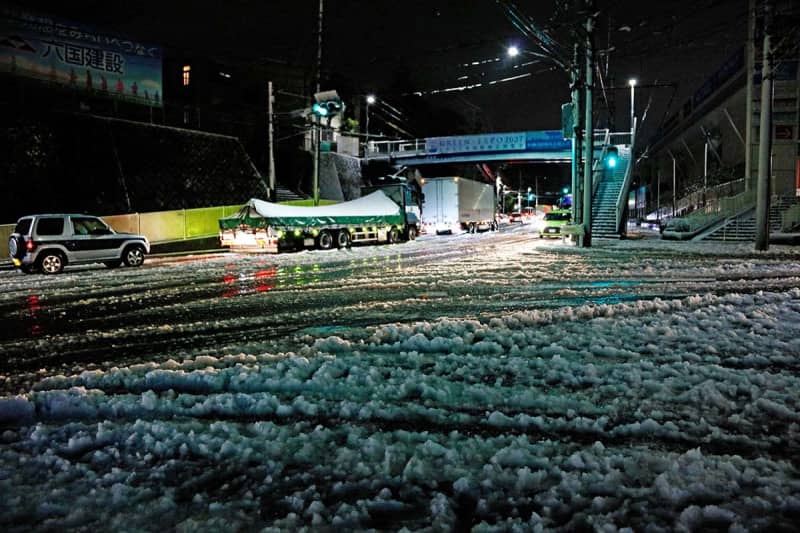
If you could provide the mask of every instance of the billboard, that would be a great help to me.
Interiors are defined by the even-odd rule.
[[[106,96],[157,107],[162,106],[162,55],[160,47],[142,43],[122,37],[99,32],[89,27],[48,16],[10,7],[0,6],[0,72],[65,86],[97,96]]]
[[[564,138],[561,130],[536,131],[468,135],[445,137],[432,137],[426,138],[426,151],[431,154],[452,154],[508,152],[522,151],[533,152],[567,151],[571,149],[571,141]]]

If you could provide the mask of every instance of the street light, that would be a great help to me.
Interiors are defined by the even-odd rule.
[[[558,67],[567,72],[571,72],[573,68],[554,56],[540,53],[525,49],[521,49],[516,46],[509,46],[506,51],[508,56],[512,58],[524,54],[544,60],[550,61]]]
[[[630,78],[628,82],[631,89],[630,92],[630,102],[631,100],[630,109],[630,117],[631,117],[630,121],[631,135],[633,135],[634,131],[635,105],[634,107],[634,89],[638,81],[634,78]]]
[[[376,98],[373,94],[366,95],[366,108],[365,131],[366,144],[365,155],[365,159],[368,158],[369,150],[369,105],[376,103]]]

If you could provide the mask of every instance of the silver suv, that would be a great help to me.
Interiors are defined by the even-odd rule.
[[[61,272],[67,264],[80,264],[101,262],[110,268],[118,267],[123,263],[127,266],[141,266],[150,250],[150,244],[146,236],[115,232],[100,218],[88,215],[68,214],[43,214],[22,217],[18,221],[14,231],[9,238],[9,251],[13,265],[28,273],[38,270],[46,274],[56,274]]]

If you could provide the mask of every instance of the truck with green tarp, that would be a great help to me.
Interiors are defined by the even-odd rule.
[[[324,250],[349,247],[354,243],[393,243],[415,239],[419,232],[420,216],[419,201],[410,187],[403,183],[365,190],[360,198],[336,204],[309,207],[280,204],[254,199],[249,200],[236,214],[219,219],[219,236],[221,245],[235,251],[253,251],[270,252],[314,248]]]

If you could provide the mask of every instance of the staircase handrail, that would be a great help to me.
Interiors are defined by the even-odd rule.
[[[608,148],[610,141],[611,133],[609,129],[599,131],[595,131],[594,136],[602,135],[602,149],[599,157],[593,161],[592,168],[592,192],[591,197],[593,201],[601,180],[598,175],[602,176],[603,167],[602,166],[608,152]],[[598,167],[601,169],[598,171]]]
[[[786,210],[781,213],[781,231],[790,231],[796,228],[800,225],[800,205],[793,205]]]
[[[697,233],[712,225],[737,216],[755,207],[755,191],[749,190],[732,197],[723,198],[717,203],[709,204],[704,208],[698,209],[684,216],[670,219],[667,223],[665,229],[678,231],[686,233]]]
[[[621,233],[623,225],[623,217],[625,204],[627,200],[626,195],[628,189],[632,178],[634,163],[634,151],[636,132],[637,119],[635,117],[631,130],[629,158],[627,167],[623,178],[623,182],[619,192],[615,208],[615,220],[617,231]]]

